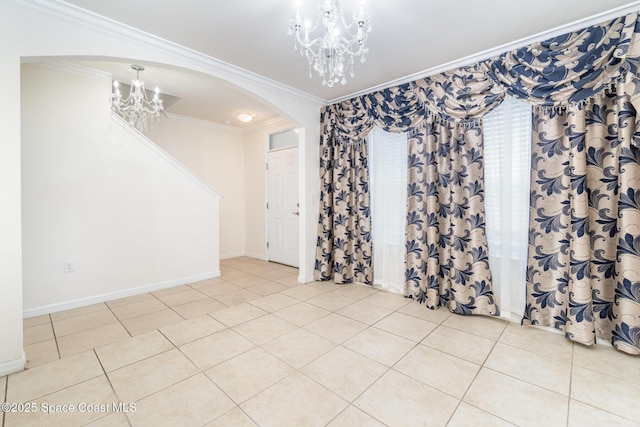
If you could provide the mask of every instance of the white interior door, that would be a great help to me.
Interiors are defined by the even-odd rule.
[[[298,147],[293,147],[269,152],[267,157],[268,165],[268,203],[267,207],[268,227],[268,260],[292,266],[298,267],[298,232],[299,214],[298,191]]]

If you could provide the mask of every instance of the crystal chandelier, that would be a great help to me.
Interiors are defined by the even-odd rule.
[[[118,81],[114,81],[113,85],[112,102],[112,110],[118,114],[132,126],[142,131],[146,131],[148,119],[159,120],[160,112],[163,111],[163,102],[159,97],[159,88],[156,87],[154,96],[151,101],[148,100],[143,81],[139,77],[140,71],[145,71],[143,66],[134,64],[130,67],[136,71],[136,79],[131,82],[129,95],[125,98],[123,98],[119,89],[119,85]]]
[[[365,63],[368,50],[366,45],[368,34],[371,30],[370,17],[365,8],[363,0],[358,11],[352,18],[352,23],[347,25],[339,0],[321,0],[319,8],[320,12],[313,26],[307,24],[303,25],[299,5],[294,17],[290,18],[287,34],[294,35],[296,40],[294,46],[300,53],[307,58],[309,66],[309,77],[312,77],[312,69],[322,78],[322,84],[330,87],[339,82],[344,85],[347,81],[345,74],[348,67],[350,77],[354,78],[354,58],[360,57],[360,62]],[[324,28],[324,35],[311,40],[310,36],[319,26],[321,21]]]

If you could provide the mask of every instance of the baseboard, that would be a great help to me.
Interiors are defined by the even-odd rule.
[[[313,282],[315,279],[313,275],[305,277],[301,276],[298,276],[297,280],[301,283],[306,283]]]
[[[264,261],[268,261],[266,255],[242,251],[244,252],[237,252],[220,255],[220,260],[221,260],[240,257],[246,256],[247,257],[253,258]]]
[[[26,366],[26,356],[23,351],[22,358],[7,362],[3,363],[0,363],[0,377],[24,370]]]
[[[221,254],[219,258],[221,260],[245,256],[245,252],[243,251],[241,252],[236,252],[224,254]]]
[[[201,274],[147,285],[104,294],[43,306],[24,310],[23,317],[28,318],[37,316],[66,310],[126,297],[191,283],[203,280],[220,277],[222,273],[219,270]]]
[[[499,317],[499,318],[503,319],[512,323],[517,323],[517,324],[521,323],[522,315],[523,314],[518,314],[511,312],[507,312],[501,311]]]
[[[246,252],[244,256],[250,257],[256,259],[264,261],[268,261],[267,256],[264,254],[259,254],[250,252]]]

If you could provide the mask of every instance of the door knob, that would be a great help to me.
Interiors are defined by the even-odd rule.
[[[292,212],[292,214],[297,215],[299,215],[299,211],[294,211],[296,212]]]

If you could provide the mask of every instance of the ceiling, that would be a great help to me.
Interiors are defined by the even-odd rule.
[[[453,64],[509,47],[520,40],[522,45],[533,38],[542,38],[586,20],[619,10],[621,15],[632,9],[640,10],[640,0],[541,0],[522,2],[507,0],[463,1],[459,0],[365,0],[371,15],[373,29],[369,37],[369,54],[364,65],[356,61],[355,76],[347,84],[329,88],[321,85],[320,77],[309,78],[307,62],[293,49],[293,37],[286,34],[289,17],[295,12],[295,0],[243,0],[223,1],[201,0],[65,0],[68,3],[200,52],[316,97],[327,103],[371,90],[414,79]],[[256,100],[220,81],[206,76],[187,75],[183,72],[145,65],[147,69],[140,77],[166,93],[181,99],[166,110],[174,113],[221,123],[241,124],[233,121],[236,114],[244,111],[256,114],[256,122],[276,117],[276,113]],[[94,61],[87,65],[113,73],[117,78],[127,81],[134,76],[128,65]],[[302,16],[314,20],[319,0],[300,1]],[[359,0],[341,0],[345,14],[350,15],[359,4]]]
[[[248,128],[278,117],[277,113],[269,106],[232,86],[223,80],[191,71],[178,70],[154,64],[144,63],[145,70],[140,73],[140,79],[144,81],[147,91],[153,91],[157,86],[160,90],[166,113],[241,128]],[[77,65],[111,74],[113,79],[127,85],[134,79],[136,75],[129,62],[121,62],[113,60],[78,59],[70,61]],[[239,113],[248,113],[254,115],[254,119],[249,123],[244,123],[236,118]],[[122,91],[125,96],[128,92],[128,87]],[[149,97],[154,96],[148,92]]]

